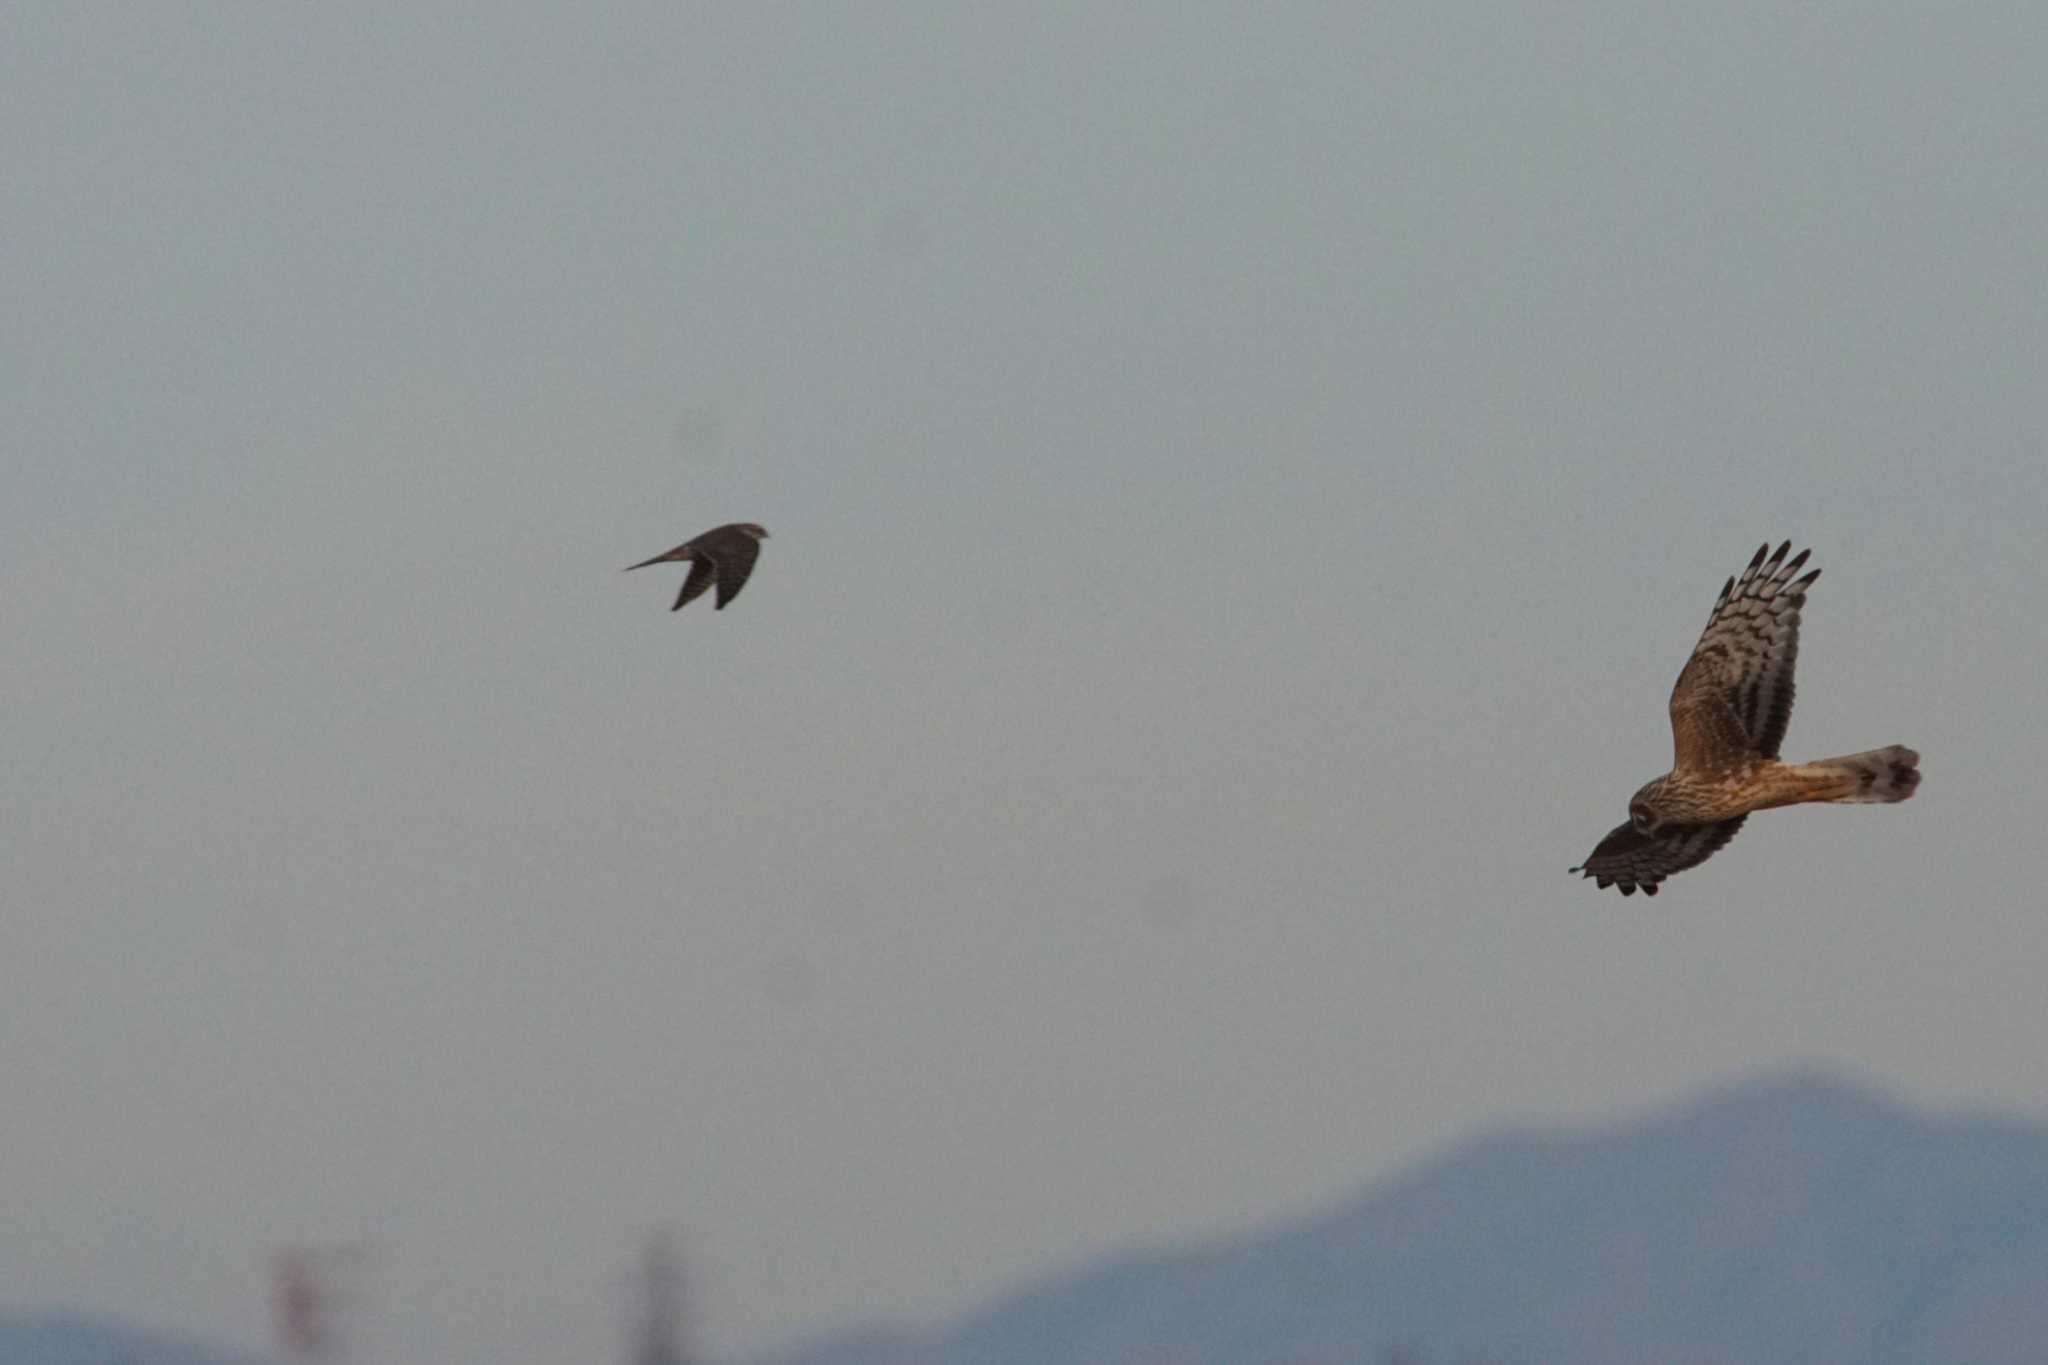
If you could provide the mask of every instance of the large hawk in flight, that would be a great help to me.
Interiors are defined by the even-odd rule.
[[[1607,835],[1577,871],[1628,896],[1639,889],[1654,896],[1661,880],[1702,862],[1734,837],[1752,811],[1806,802],[1887,803],[1907,800],[1919,785],[1918,754],[1900,745],[1793,766],[1779,761],[1780,746],[1791,714],[1801,607],[1819,569],[1794,579],[1810,552],[1787,559],[1789,540],[1766,559],[1769,545],[1761,546],[1743,574],[1725,584],[1696,648],[1677,679],[1668,707],[1676,746],[1672,771],[1642,787],[1630,801],[1630,820]]]

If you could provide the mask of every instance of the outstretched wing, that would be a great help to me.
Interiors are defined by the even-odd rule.
[[[1748,817],[1744,815],[1718,823],[1684,826],[1666,826],[1654,835],[1639,834],[1631,824],[1623,824],[1604,837],[1582,866],[1569,869],[1595,879],[1599,888],[1616,885],[1623,896],[1631,895],[1639,888],[1654,897],[1662,879],[1699,864],[1732,839]]]
[[[1792,708],[1800,615],[1807,591],[1820,574],[1818,568],[1795,580],[1811,551],[1786,559],[1790,544],[1787,540],[1766,560],[1767,544],[1760,549],[1739,578],[1730,577],[1715,605],[1706,628],[1677,681],[1669,704],[1675,747],[1674,770],[1721,770],[1753,757],[1777,759]]]
[[[720,546],[716,558],[717,590],[715,609],[721,609],[736,597],[752,572],[760,551],[759,542],[748,535],[735,536],[731,544]]]
[[[691,559],[689,572],[682,585],[671,611],[679,610],[712,586],[717,572],[715,562],[700,555]]]

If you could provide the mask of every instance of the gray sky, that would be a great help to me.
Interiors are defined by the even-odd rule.
[[[367,1240],[379,1353],[424,1365],[607,1358],[625,1263],[650,1222],[685,1228],[709,1343],[736,1352],[873,1315],[935,1316],[1082,1255],[1274,1218],[1343,1192],[1479,1124],[1632,1111],[1708,1081],[1797,1061],[1837,1065],[1921,1099],[2048,1111],[2041,848],[2048,321],[2039,232],[2048,215],[2048,17],[2033,3],[1457,6],[740,6],[10,6],[0,18],[0,452],[0,796],[7,950],[0,954],[0,1280],[7,1304],[97,1305],[239,1342],[263,1339],[262,1255],[288,1240]],[[1790,755],[1914,744],[1927,782],[1910,806],[1773,813],[1648,905],[1565,875],[1670,756],[1663,701],[1721,583],[1766,536],[1816,547]],[[772,528],[759,572],[732,610],[667,613],[679,572],[619,568],[734,518]]]

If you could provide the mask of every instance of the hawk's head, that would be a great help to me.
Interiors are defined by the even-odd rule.
[[[1664,779],[1659,778],[1643,786],[1631,799],[1629,811],[1631,825],[1637,833],[1646,837],[1655,835],[1665,822],[1660,806],[1660,799],[1663,793]]]

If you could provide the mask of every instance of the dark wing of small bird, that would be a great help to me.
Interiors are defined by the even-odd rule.
[[[1640,889],[1647,895],[1655,895],[1662,879],[1701,863],[1732,839],[1748,817],[1744,815],[1712,824],[1666,826],[1653,835],[1642,835],[1628,822],[1611,831],[1598,845],[1582,866],[1569,869],[1595,879],[1601,889],[1614,884],[1625,897]]]
[[[699,554],[690,561],[690,569],[680,589],[679,594],[671,610],[678,610],[712,586],[717,573],[716,562]]]
[[[750,535],[737,534],[727,543],[721,543],[715,553],[717,591],[715,609],[721,610],[737,596],[751,574],[759,554],[759,542]]]

